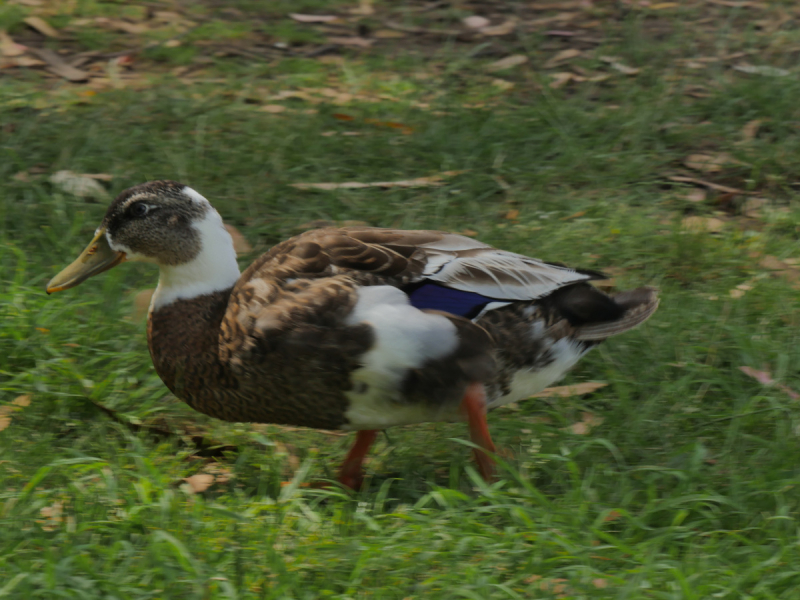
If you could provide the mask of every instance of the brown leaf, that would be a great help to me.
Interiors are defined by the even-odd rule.
[[[374,40],[361,37],[340,37],[337,36],[333,37],[328,37],[328,42],[339,45],[364,48],[369,48],[374,44]]]
[[[595,427],[600,425],[604,422],[603,418],[586,411],[584,411],[581,416],[581,420],[569,426],[562,429],[564,431],[568,431],[576,435],[587,435]]]
[[[390,29],[380,29],[372,32],[372,37],[379,39],[391,39],[402,38],[407,37],[407,34],[401,31],[394,30]]]
[[[347,189],[359,189],[376,187],[383,188],[405,188],[443,185],[442,179],[446,177],[450,177],[467,172],[463,170],[457,171],[449,171],[443,172],[437,175],[406,180],[377,182],[369,182],[365,183],[361,182],[325,183],[298,183],[290,184],[290,186],[299,189],[319,189],[324,190]]]
[[[253,248],[252,247],[244,236],[232,225],[226,224],[225,227],[232,238],[235,251],[238,255],[245,254],[251,252]]]
[[[467,28],[479,30],[489,25],[490,24],[490,20],[484,17],[476,15],[466,17],[461,20]]]
[[[567,49],[560,51],[544,64],[544,68],[551,68],[556,66],[564,62],[581,55],[582,53],[581,51],[575,48],[567,48]]]
[[[743,126],[742,130],[742,134],[743,140],[748,141],[754,139],[757,135],[761,125],[765,121],[762,119],[755,119],[748,122]]]
[[[66,192],[76,196],[85,198],[89,197],[102,200],[107,199],[109,195],[107,191],[92,177],[67,170],[63,170],[57,172],[50,176],[50,181],[59,188]]]
[[[516,17],[511,17],[504,22],[498,25],[485,27],[480,29],[480,34],[486,36],[504,36],[513,33],[516,29],[519,22]]]
[[[494,72],[512,68],[528,62],[528,56],[516,54],[506,57],[490,64],[485,67],[487,71]]]
[[[54,38],[61,38],[60,34],[48,23],[39,17],[31,16],[24,19],[24,22],[29,26],[47,37]]]
[[[775,256],[767,255],[762,258],[759,262],[759,266],[771,270],[783,270],[789,268],[789,265],[788,265],[776,257]]]
[[[776,382],[768,371],[761,371],[748,366],[740,366],[739,370],[745,374],[755,379],[763,385],[776,385],[776,387],[788,395],[792,400],[800,400],[800,394],[783,384]]]
[[[690,216],[682,219],[682,224],[683,228],[693,232],[702,233],[704,232],[713,233],[721,232],[724,228],[724,222],[720,219],[712,217],[694,216]]]
[[[0,30],[0,54],[8,58],[20,56],[25,53],[26,47],[13,41],[13,40],[4,30]]]
[[[593,584],[595,588],[599,589],[603,589],[607,587],[608,587],[608,580],[606,579],[598,578],[596,578],[592,579],[592,584]]]
[[[564,221],[569,220],[576,218],[578,218],[585,215],[587,211],[583,210],[561,218],[560,220]]]
[[[504,218],[508,220],[515,220],[519,217],[520,211],[517,209],[511,209],[505,214]]]
[[[214,475],[203,473],[199,473],[183,479],[184,481],[189,484],[190,491],[193,493],[200,493],[206,490],[214,483],[215,479]]]
[[[282,105],[272,104],[267,105],[259,106],[258,110],[262,112],[266,112],[272,114],[276,114],[284,112],[288,109]]]
[[[559,72],[550,74],[554,79],[549,85],[550,88],[555,89],[559,89],[563,87],[568,83],[573,80],[579,79],[583,79],[573,73],[569,72]]]
[[[686,199],[691,202],[695,203],[704,202],[707,196],[707,194],[705,190],[698,188],[692,190],[686,195]]]
[[[688,168],[708,173],[713,173],[722,171],[725,165],[734,164],[742,164],[727,153],[709,154],[698,153],[689,155],[684,159],[684,163]]]
[[[623,74],[631,76],[640,73],[641,69],[628,66],[623,63],[617,62],[613,62],[609,64],[612,68],[622,73]]]
[[[660,2],[662,3],[653,4],[649,6],[649,10],[662,10],[676,8],[680,5],[676,2]]]
[[[734,70],[750,74],[772,77],[782,77],[790,75],[792,73],[785,69],[780,68],[767,65],[760,65],[740,64],[733,67]]]
[[[697,178],[685,176],[679,176],[668,176],[667,179],[671,181],[685,183],[691,183],[719,191],[729,193],[751,195],[757,192],[751,192],[711,182]]]
[[[6,416],[0,416],[0,431],[2,431],[7,428],[10,424],[11,422],[11,418]]]
[[[73,67],[67,63],[51,50],[44,48],[29,48],[29,51],[35,54],[46,63],[48,70],[63,78],[73,82],[82,82],[89,79],[89,73]]]
[[[12,402],[12,404],[21,407],[26,407],[30,405],[31,397],[33,397],[29,394],[24,394],[16,397]]]
[[[583,382],[581,383],[563,386],[559,386],[546,388],[530,397],[537,398],[548,398],[559,397],[564,398],[574,396],[586,395],[594,392],[608,385],[607,383],[595,382]]]
[[[331,23],[340,20],[336,15],[314,15],[295,13],[289,13],[289,17],[297,22],[306,23]]]

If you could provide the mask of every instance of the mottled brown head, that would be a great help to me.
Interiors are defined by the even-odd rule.
[[[165,302],[231,287],[238,277],[238,267],[232,241],[219,215],[205,198],[193,189],[173,181],[153,181],[133,187],[123,192],[113,201],[90,243],[77,259],[52,279],[47,286],[48,293],[70,288],[126,260],[154,263],[160,267],[159,302]]]
[[[173,266],[189,262],[197,256],[201,247],[199,232],[192,225],[202,220],[211,208],[207,201],[182,184],[171,181],[152,181],[130,188],[121,193],[110,206],[99,228],[105,229],[109,245],[113,250],[125,253],[128,260],[138,260],[168,266]]]

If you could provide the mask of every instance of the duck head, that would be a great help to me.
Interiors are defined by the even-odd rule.
[[[153,309],[181,298],[188,298],[232,287],[240,275],[232,240],[218,213],[204,197],[190,187],[171,181],[153,181],[136,186],[124,191],[113,201],[90,243],[75,261],[64,269],[47,284],[47,294],[74,287],[86,280],[125,261],[154,263],[160,267],[159,285],[153,299]]]

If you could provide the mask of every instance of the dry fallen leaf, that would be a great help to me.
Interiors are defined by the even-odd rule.
[[[674,175],[676,176],[668,176],[667,179],[671,181],[685,183],[691,183],[719,191],[729,193],[751,195],[757,192],[750,192],[743,190],[720,184],[718,184],[694,177],[680,176]]]
[[[586,78],[570,72],[559,72],[550,74],[555,80],[549,84],[549,87],[553,89],[559,89],[571,81],[581,82],[586,80]]]
[[[761,371],[748,366],[740,366],[738,370],[755,379],[760,383],[764,385],[774,385],[789,396],[792,400],[800,400],[800,394],[783,384],[776,382],[768,371]]]
[[[384,188],[392,188],[397,187],[402,188],[432,186],[436,186],[443,185],[442,179],[464,173],[464,170],[442,172],[437,175],[412,179],[395,181],[373,182],[314,183],[296,183],[289,185],[298,189],[319,189],[324,190],[347,189],[359,189],[375,187]]]
[[[245,254],[251,252],[253,248],[252,247],[244,236],[233,225],[226,224],[225,227],[228,232],[231,236],[233,241],[234,249],[237,255]]]
[[[259,111],[275,114],[281,113],[286,111],[287,109],[284,105],[271,104],[267,104],[269,105],[264,105],[258,108]]]
[[[332,15],[313,15],[294,13],[289,13],[289,17],[297,22],[306,23],[328,23],[338,21],[339,17]]]
[[[733,69],[745,73],[773,77],[782,77],[790,75],[792,73],[785,69],[764,65],[757,65],[742,64],[733,66]]]
[[[763,123],[763,119],[755,119],[748,122],[743,126],[742,130],[742,134],[743,140],[748,141],[753,139],[756,137],[762,123]]]
[[[586,411],[581,414],[581,420],[561,429],[564,431],[568,431],[576,435],[586,435],[591,432],[592,428],[600,425],[604,422],[603,418]]]
[[[364,48],[369,48],[374,44],[374,40],[361,37],[341,37],[335,36],[327,38],[329,43],[339,45]]]
[[[743,164],[726,153],[710,154],[699,153],[688,155],[684,161],[684,165],[691,169],[709,173],[713,173],[722,171],[725,165],[738,164]]]
[[[691,202],[695,203],[704,202],[707,196],[707,194],[705,190],[698,188],[692,190],[686,195],[686,199]]]
[[[712,217],[694,216],[684,217],[681,223],[683,228],[690,231],[700,233],[706,232],[711,233],[716,233],[721,231],[724,229],[725,223],[720,219]]]
[[[528,62],[528,56],[518,54],[509,56],[492,63],[486,66],[486,70],[490,72],[494,72],[512,68]]]
[[[546,388],[530,397],[537,398],[548,398],[559,397],[564,398],[574,396],[586,395],[591,393],[608,385],[607,383],[595,382],[583,382],[576,384]]]
[[[551,68],[556,66],[564,62],[581,55],[582,53],[581,51],[575,48],[569,48],[559,52],[544,64],[544,68]]]
[[[31,398],[31,394],[24,394],[16,397],[12,402],[12,404],[21,407],[26,407],[30,405]]]
[[[55,38],[59,38],[60,34],[48,23],[39,17],[32,16],[24,19],[24,22],[29,26],[47,37]]]
[[[649,6],[649,10],[661,10],[675,8],[679,6],[678,2],[660,2],[662,3],[653,4]]]
[[[4,31],[0,29],[0,54],[8,58],[20,56],[25,53],[26,47],[13,41],[13,39]]]
[[[10,417],[2,415],[0,415],[0,431],[2,431],[8,427],[10,425],[11,421]]]
[[[109,195],[107,191],[93,177],[82,174],[78,174],[68,170],[63,170],[57,172],[50,176],[50,181],[62,190],[79,197],[87,198],[89,197],[101,200],[107,199]]]
[[[193,493],[200,493],[206,490],[214,483],[215,479],[214,475],[203,473],[199,473],[183,479],[184,481],[189,484],[189,490]]]
[[[484,17],[476,15],[472,15],[462,19],[463,24],[471,29],[476,29],[478,30],[487,26],[490,24],[490,20]]]
[[[68,64],[59,56],[51,50],[44,48],[28,48],[29,52],[36,54],[39,58],[45,62],[48,69],[57,75],[72,82],[82,82],[89,79],[89,73],[76,68]]]
[[[512,17],[499,25],[483,27],[479,31],[481,35],[488,36],[502,36],[510,34],[514,32],[519,22],[516,17]]]

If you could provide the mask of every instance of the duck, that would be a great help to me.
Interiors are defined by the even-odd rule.
[[[277,244],[241,272],[231,236],[211,203],[195,189],[171,180],[150,181],[124,190],[113,200],[87,248],[47,284],[47,294],[66,290],[126,261],[157,264],[160,273],[147,318],[147,343],[155,370],[168,389],[195,410],[225,421],[275,424],[355,432],[355,441],[337,474],[340,484],[357,490],[363,483],[363,462],[378,432],[390,427],[442,421],[466,421],[479,474],[488,482],[495,478],[495,448],[487,423],[487,412],[529,397],[562,378],[587,352],[606,339],[644,323],[659,307],[657,289],[647,286],[608,295],[590,283],[607,277],[598,271],[570,267],[498,249],[467,236],[433,230],[403,230],[360,226],[314,228]]]

